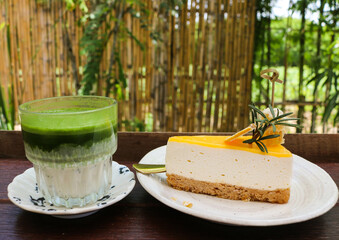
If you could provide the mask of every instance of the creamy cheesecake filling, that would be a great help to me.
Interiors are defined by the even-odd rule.
[[[275,154],[258,154],[248,150],[239,150],[234,148],[218,147],[205,146],[197,143],[193,144],[182,141],[170,140],[168,142],[166,156],[166,166],[167,174],[176,174],[191,179],[215,183],[220,183],[248,188],[264,190],[268,190],[285,189],[290,188],[290,183],[292,172],[292,155],[288,152],[283,151],[283,157],[279,157],[279,151]]]

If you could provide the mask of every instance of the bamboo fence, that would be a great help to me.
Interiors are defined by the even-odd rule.
[[[235,131],[248,125],[248,105],[251,95],[251,89],[255,10],[255,1],[247,0],[198,0],[187,1],[178,11],[163,11],[160,6],[161,1],[143,0],[150,11],[148,18],[152,29],[160,33],[161,41],[153,42],[148,30],[142,27],[138,19],[126,14],[123,19],[126,26],[145,47],[144,52],[133,39],[129,38],[118,43],[122,62],[129,85],[124,91],[127,99],[119,100],[119,122],[136,118],[148,124],[152,124],[153,131],[181,131],[198,132]],[[82,77],[81,70],[87,59],[81,55],[79,43],[83,33],[83,27],[77,24],[82,12],[78,9],[67,11],[64,1],[5,0],[0,2],[0,59],[0,82],[4,89],[13,88],[16,112],[19,104],[30,100],[63,95],[75,95]],[[113,42],[111,38],[105,50],[100,67],[103,74],[108,69]],[[104,79],[96,84],[95,95],[105,95],[106,83]],[[6,99],[10,97],[7,91],[4,91]]]

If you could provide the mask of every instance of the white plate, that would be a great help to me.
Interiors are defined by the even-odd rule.
[[[172,188],[167,184],[166,175],[165,173],[146,175],[137,172],[137,177],[144,189],[157,199],[168,206],[190,215],[216,222],[226,224],[252,226],[269,226],[295,223],[305,221],[319,216],[330,210],[336,203],[338,199],[338,188],[330,176],[322,169],[316,165],[296,155],[293,155],[293,172],[290,201],[285,204],[277,204],[258,202],[247,202],[236,200],[229,200],[201,194],[197,194],[178,190]],[[166,146],[162,146],[151,151],[143,157],[140,163],[157,164],[165,164],[165,158]],[[185,206],[184,202],[193,203],[191,208]]]
[[[32,212],[51,215],[62,218],[75,218],[84,217],[92,214],[103,208],[111,205],[121,200],[131,192],[135,185],[135,180],[134,173],[132,172],[125,166],[113,161],[112,164],[112,185],[108,193],[102,198],[95,203],[84,207],[75,207],[71,208],[59,207],[54,206],[45,201],[42,194],[39,190],[36,180],[34,169],[30,168],[23,173],[15,177],[12,182],[8,186],[8,197],[14,204],[23,209]]]

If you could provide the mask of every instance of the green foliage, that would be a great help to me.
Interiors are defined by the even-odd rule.
[[[326,102],[324,113],[322,119],[323,122],[326,123],[327,123],[330,117],[333,110],[337,109],[337,114],[336,115],[333,120],[333,125],[336,125],[337,122],[339,122],[339,112],[337,108],[338,108],[339,104],[338,102],[339,100],[339,91],[336,91],[332,96],[331,94],[327,101]]]
[[[66,4],[66,7],[68,11],[73,11],[76,7],[78,5],[80,9],[83,13],[87,13],[88,12],[88,8],[86,4],[86,1],[84,0],[64,0]]]
[[[332,86],[334,86],[335,91],[331,94],[329,96],[326,100],[325,103],[325,108],[322,120],[325,123],[327,123],[332,113],[336,108],[337,112],[337,113],[333,120],[333,125],[335,126],[338,121],[339,123],[339,109],[338,111],[339,105],[339,91],[338,80],[339,74],[337,74],[332,70],[334,69],[328,69],[328,72],[327,77],[323,85],[329,84],[327,85]]]
[[[161,1],[160,5],[160,9],[166,12],[167,13],[175,14],[176,11],[182,8],[182,6],[188,1],[186,0],[164,0],[166,1]]]
[[[8,93],[10,101],[8,104],[7,104],[3,94],[4,89],[0,84],[0,129],[7,130],[12,130],[14,129],[15,119],[14,100],[13,98],[14,98],[12,90],[12,87],[8,87]]]
[[[0,31],[7,25],[5,24],[7,23],[4,22],[0,23]]]
[[[99,3],[95,6],[93,6],[93,11],[85,15],[84,18],[89,20],[88,21],[85,26],[84,33],[80,43],[80,47],[82,48],[81,53],[87,56],[87,61],[84,67],[82,83],[81,81],[82,86],[78,93],[81,95],[89,95],[93,89],[93,85],[98,82],[98,80],[100,77],[100,64],[102,57],[103,52],[106,47],[107,42],[109,38],[106,32],[100,34],[100,28],[106,20],[106,16],[111,13],[112,7],[106,2],[102,3]]]
[[[122,121],[122,123],[127,131],[132,131],[145,132],[146,130],[146,124],[141,120],[136,117],[135,117],[131,120],[126,120]]]
[[[149,25],[147,18],[150,13],[143,2],[138,0],[92,1],[88,9],[84,0],[74,1],[70,0],[66,0],[68,8],[70,11],[78,4],[84,15],[80,22],[84,27],[84,35],[81,40],[80,45],[82,54],[86,56],[87,61],[83,69],[83,75],[79,92],[80,95],[86,95],[95,93],[95,86],[100,79],[105,79],[107,87],[106,92],[107,97],[111,92],[117,100],[125,98],[123,91],[127,86],[127,82],[121,62],[121,55],[119,51],[119,42],[124,41],[127,36],[134,40],[143,51],[145,48],[144,44],[134,36],[132,32],[126,27],[122,17],[126,14],[129,14],[140,21],[141,27],[148,29]],[[100,72],[100,63],[102,59],[103,53],[107,47],[108,42],[113,37],[113,42],[109,70],[103,73]],[[150,35],[155,41],[158,35],[150,31]],[[116,67],[118,71],[115,71]]]
[[[338,87],[339,67],[338,69],[339,63],[339,44],[338,46],[339,41],[335,41],[326,48],[323,54],[328,61],[328,66],[317,73],[312,74],[310,78],[307,83],[307,85],[314,84],[314,88],[313,93],[314,94],[322,89],[328,88],[329,95],[325,101],[325,108],[322,119],[323,123],[328,123],[330,117],[334,110],[338,108],[339,104],[339,91]],[[334,127],[339,120],[338,117],[338,109],[337,114],[333,120]],[[336,65],[338,67],[332,67]]]
[[[300,63],[300,40],[301,34],[300,30],[301,22],[300,15],[305,9],[307,13],[312,12],[320,16],[314,19],[314,15],[310,18],[306,19],[305,26],[304,63],[303,70],[303,80],[300,92],[305,96],[305,101],[325,102],[325,108],[320,108],[323,113],[322,121],[326,124],[333,121],[334,127],[338,121],[338,102],[335,77],[339,75],[339,43],[337,39],[338,31],[338,1],[334,0],[314,0],[308,1],[302,0],[290,1],[291,5],[289,9],[289,18],[279,18],[271,14],[271,7],[276,2],[269,0],[262,1],[256,1],[256,14],[254,56],[253,75],[254,81],[252,85],[252,99],[256,102],[263,102],[267,101],[268,97],[267,81],[263,81],[259,74],[262,69],[272,67],[277,68],[280,73],[280,79],[284,79],[284,70],[287,68],[286,100],[297,100],[299,97],[298,89],[299,89],[298,79]],[[282,88],[278,85],[275,93],[277,101],[282,100]],[[318,40],[321,48],[317,48]],[[287,64],[285,67],[285,56],[287,59]],[[323,4],[323,11],[321,11],[321,4]],[[268,46],[270,41],[270,53]],[[321,39],[319,40],[319,34],[321,35]],[[311,119],[315,121],[315,116]]]

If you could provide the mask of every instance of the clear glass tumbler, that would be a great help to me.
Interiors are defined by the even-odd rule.
[[[75,206],[84,206],[95,202],[102,197],[110,189],[112,178],[112,156],[117,148],[117,102],[111,98],[95,96],[71,96],[42,99],[27,102],[19,106],[19,112],[21,123],[26,156],[33,164],[35,170],[38,186],[47,201],[57,206],[64,206],[68,208]]]

